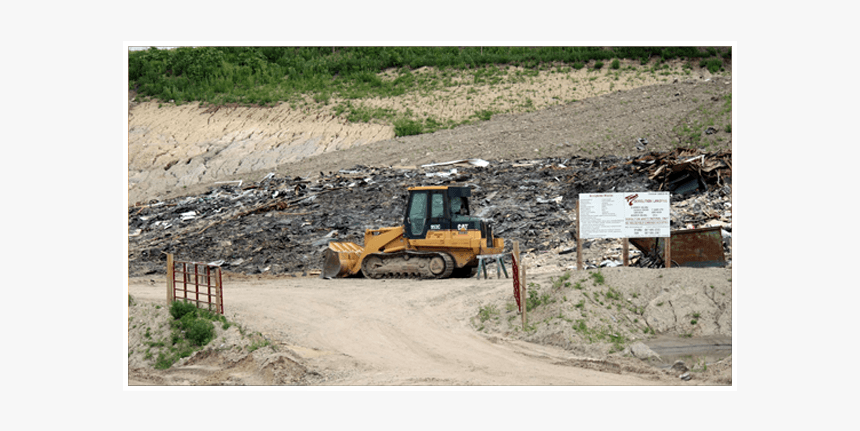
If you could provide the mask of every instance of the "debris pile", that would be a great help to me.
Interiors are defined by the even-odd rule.
[[[575,211],[578,194],[584,193],[662,190],[675,179],[665,174],[692,170],[701,183],[684,197],[672,196],[672,229],[679,229],[689,224],[724,223],[731,233],[730,153],[722,155],[699,153],[697,161],[677,162],[690,154],[651,154],[637,158],[605,157],[590,159],[576,157],[510,161],[486,161],[474,159],[416,167],[385,168],[362,166],[305,177],[279,178],[272,173],[256,183],[234,182],[216,185],[205,194],[136,205],[128,208],[129,274],[133,276],[163,272],[167,253],[173,253],[177,259],[219,264],[227,271],[249,274],[265,273],[303,275],[313,274],[321,268],[323,252],[330,241],[350,241],[362,244],[365,230],[402,225],[408,187],[458,184],[472,187],[472,214],[491,221],[496,235],[506,239],[508,249],[513,239],[518,240],[523,251],[532,256],[566,254],[575,244]],[[583,249],[607,247],[613,240],[587,241]],[[715,159],[726,165],[714,168]],[[614,256],[613,246],[605,256]]]
[[[731,176],[731,150],[707,154],[694,150],[680,148],[666,153],[650,153],[633,161],[638,170],[647,170],[649,179],[659,182],[659,191],[670,191],[677,196],[681,196],[697,191],[706,191],[716,187],[723,187]]]

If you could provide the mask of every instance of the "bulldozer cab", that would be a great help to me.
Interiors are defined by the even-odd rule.
[[[478,219],[469,216],[469,210],[468,199],[471,195],[471,190],[467,187],[418,187],[409,189],[409,196],[404,223],[405,230],[404,235],[410,239],[424,239],[430,230],[468,229],[480,228],[479,225],[473,226],[471,224],[480,223]]]

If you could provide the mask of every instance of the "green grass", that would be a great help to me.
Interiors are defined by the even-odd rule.
[[[563,287],[570,287],[571,283],[568,281],[571,276],[570,272],[566,272],[557,278],[549,277],[552,284],[552,289],[557,290]]]
[[[228,329],[231,325],[224,316],[207,310],[197,308],[193,303],[182,301],[174,301],[168,311],[173,319],[170,323],[170,335],[161,340],[147,342],[149,347],[144,359],[150,360],[152,356],[151,348],[160,349],[154,365],[155,369],[167,369],[179,359],[190,356],[196,351],[205,346],[215,337],[214,323],[221,323],[223,329]],[[148,338],[151,334],[148,327],[144,336]]]
[[[552,304],[556,302],[549,293],[540,293],[540,285],[536,283],[528,283],[528,294],[526,300],[526,311],[529,312],[542,305]]]
[[[270,346],[271,344],[270,340],[266,339],[267,338],[262,337],[262,334],[256,333],[256,338],[251,344],[248,348],[249,352],[252,352],[264,347]]]
[[[422,134],[424,130],[422,122],[406,118],[402,118],[394,121],[395,136],[405,136]]]
[[[579,319],[573,324],[572,328],[588,343],[603,342],[607,342],[611,343],[610,353],[617,352],[623,350],[625,345],[631,341],[627,337],[615,330],[610,326],[600,326],[589,328],[584,319]]]
[[[497,309],[494,305],[489,305],[480,308],[478,315],[480,322],[483,323],[499,315],[499,311]]]
[[[347,114],[348,121],[366,122],[376,119],[392,124],[394,113],[383,110],[369,110],[358,107],[351,108],[346,104],[363,99],[394,97],[407,94],[424,94],[444,88],[452,88],[462,83],[457,77],[468,77],[465,82],[472,85],[491,86],[529,80],[544,69],[558,73],[581,69],[592,60],[596,70],[602,68],[603,62],[612,59],[611,69],[620,69],[620,59],[639,59],[646,62],[651,58],[670,59],[677,58],[706,59],[705,67],[721,62],[715,55],[730,59],[730,47],[703,49],[692,47],[357,47],[184,47],[168,50],[150,49],[128,53],[128,88],[138,93],[137,100],[179,104],[194,102],[199,106],[233,104],[248,106],[271,106],[285,101],[295,108],[305,104],[307,99],[318,105],[330,105],[334,99],[340,100],[333,108],[338,115]],[[410,116],[412,123],[400,122],[400,137],[416,133],[431,133],[437,128],[419,119]],[[485,121],[493,113],[479,111],[477,118]],[[511,66],[525,68],[509,73]],[[425,66],[428,73],[414,72]]]
[[[492,117],[494,115],[494,111],[490,110],[482,110],[480,111],[476,111],[474,115],[476,117],[480,120],[483,121],[489,121]]]
[[[700,60],[699,65],[700,68],[707,69],[710,73],[715,73],[723,69],[723,64],[722,59],[718,58],[713,58],[709,59],[704,59]]]
[[[621,300],[621,293],[613,288],[611,286],[604,294],[605,297],[610,300]]]
[[[704,131],[709,127],[714,127],[719,129],[718,124],[723,124],[722,129],[728,133],[731,133],[732,94],[728,93],[722,97],[723,103],[717,106],[710,105],[706,102],[701,104],[687,116],[685,120],[673,127],[673,131],[682,144],[703,147],[707,147],[721,143],[723,139],[717,135],[705,135]]]

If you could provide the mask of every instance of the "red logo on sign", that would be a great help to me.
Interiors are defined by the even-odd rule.
[[[628,202],[629,205],[632,206],[635,199],[638,198],[638,194],[634,194],[632,195],[626,196],[625,198]]]

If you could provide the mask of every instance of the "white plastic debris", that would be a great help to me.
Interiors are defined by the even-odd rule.
[[[456,168],[452,169],[448,172],[427,173],[425,175],[428,177],[440,177],[445,178],[457,173],[458,172]]]
[[[563,196],[558,196],[554,198],[546,199],[538,198],[536,199],[538,203],[553,203],[560,204],[563,199]]]
[[[462,159],[460,160],[423,165],[420,167],[430,167],[448,165],[464,163],[467,163],[474,166],[482,167],[486,167],[490,164],[488,161],[481,159]]]

